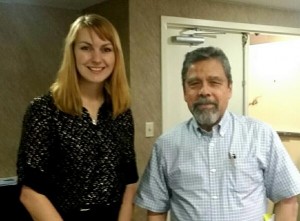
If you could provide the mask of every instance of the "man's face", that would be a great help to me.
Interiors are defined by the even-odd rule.
[[[213,126],[219,122],[227,108],[229,100],[232,94],[232,85],[228,81],[221,63],[216,59],[207,59],[209,60],[199,61],[191,65],[187,72],[187,75],[184,84],[184,97],[191,112],[194,116],[201,127],[209,132]]]

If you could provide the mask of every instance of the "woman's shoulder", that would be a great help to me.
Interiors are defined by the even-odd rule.
[[[133,117],[132,114],[132,110],[129,108],[127,109],[121,113],[116,117],[116,120],[122,120],[120,121],[128,119],[131,121]]]
[[[131,109],[128,109],[118,115],[116,116],[118,117],[112,118],[112,121],[111,121],[116,127],[120,129],[122,128],[126,129],[124,128],[132,127],[133,123],[133,118]]]
[[[32,111],[41,112],[54,110],[55,108],[54,102],[51,94],[49,93],[47,93],[33,98],[30,103],[28,109]]]

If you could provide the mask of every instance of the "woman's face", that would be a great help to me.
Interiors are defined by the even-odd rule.
[[[79,81],[83,82],[94,83],[103,85],[104,81],[110,76],[113,71],[115,64],[115,55],[113,46],[111,42],[107,40],[103,40],[99,38],[97,34],[91,29],[84,28],[78,31],[77,36],[75,40],[74,49],[75,59],[77,70],[80,76]]]

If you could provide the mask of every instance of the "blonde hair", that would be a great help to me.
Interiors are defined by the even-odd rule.
[[[115,56],[115,66],[113,71],[109,78],[105,81],[104,88],[108,98],[112,105],[112,114],[114,118],[128,109],[130,105],[130,101],[129,88],[127,80],[123,54],[119,36],[113,25],[105,18],[96,14],[89,14],[78,17],[71,25],[69,32],[65,39],[64,49],[62,62],[57,74],[57,78],[50,88],[56,107],[67,114],[82,116],[82,101],[80,96],[80,92],[78,84],[78,75],[75,62],[74,53],[74,44],[78,31],[84,28],[94,31],[101,39],[110,41],[113,45]]]

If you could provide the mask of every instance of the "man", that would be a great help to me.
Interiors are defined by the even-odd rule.
[[[186,55],[182,70],[182,80],[185,100],[193,116],[191,119],[178,125],[158,138],[154,145],[152,154],[140,183],[136,199],[137,205],[148,210],[148,221],[165,221],[170,209],[171,221],[261,221],[267,210],[267,199],[272,200],[275,204],[274,210],[276,221],[296,221],[298,208],[297,196],[300,192],[300,173],[293,163],[275,131],[265,123],[245,116],[238,116],[228,111],[227,106],[232,94],[232,80],[230,64],[226,56],[222,50],[212,47],[205,47],[194,50]]]

